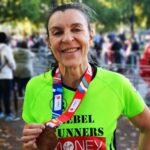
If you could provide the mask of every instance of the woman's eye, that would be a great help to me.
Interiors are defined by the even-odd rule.
[[[56,36],[58,36],[64,33],[61,31],[54,31],[52,34]]]
[[[71,31],[76,32],[80,32],[82,30],[78,28],[76,28]]]

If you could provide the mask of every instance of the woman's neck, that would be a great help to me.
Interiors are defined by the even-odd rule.
[[[88,66],[88,64],[84,64],[86,65],[82,65],[75,67],[65,67],[61,65],[59,65],[61,73],[62,73],[62,80],[63,84],[64,84],[72,88],[77,88],[80,83],[85,72]]]

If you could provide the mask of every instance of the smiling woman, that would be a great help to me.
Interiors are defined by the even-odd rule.
[[[48,18],[47,25],[47,39],[48,45],[58,62],[58,66],[49,70],[49,71],[33,78],[28,83],[26,89],[22,115],[26,124],[23,129],[22,142],[23,140],[23,147],[27,149],[54,150],[65,150],[70,146],[74,149],[82,150],[83,149],[87,150],[89,149],[98,150],[96,149],[105,150],[116,150],[115,139],[115,132],[117,125],[117,120],[122,114],[131,120],[135,124],[141,128],[144,134],[144,138],[141,141],[141,150],[149,150],[150,148],[149,141],[150,143],[150,112],[139,94],[125,77],[119,74],[90,64],[88,60],[88,50],[93,37],[92,36],[92,32],[87,14],[88,7],[83,4],[73,3],[71,4],[65,4],[57,7],[52,10]],[[64,102],[66,103],[66,107],[64,107]],[[50,102],[51,98],[54,102]]]
[[[81,69],[83,69],[83,73],[87,67],[88,63],[88,61],[87,54],[89,45],[92,40],[92,34],[88,29],[88,25],[86,20],[83,14],[79,11],[75,9],[69,9],[63,12],[59,11],[53,14],[50,19],[48,24],[50,36],[48,40],[49,46],[50,47],[62,70],[62,73],[65,74],[64,67],[63,67],[64,65],[67,70],[71,67],[75,67],[80,65]]]

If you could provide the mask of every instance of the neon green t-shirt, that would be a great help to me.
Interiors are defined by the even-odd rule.
[[[77,110],[71,120],[67,122],[62,124],[57,128],[56,132],[59,139],[66,139],[72,142],[71,137],[77,138],[72,146],[72,150],[76,149],[80,150],[85,149],[85,150],[92,149],[93,144],[98,147],[95,149],[106,150],[114,150],[114,134],[117,124],[117,120],[122,114],[129,118],[137,115],[141,113],[144,109],[145,104],[143,100],[139,94],[134,88],[128,80],[123,75],[100,68],[95,68],[95,75],[90,84],[86,94],[82,102]],[[46,122],[50,120],[52,116],[52,95],[53,97],[52,88],[52,71],[50,71],[40,75],[32,78],[27,85],[25,94],[25,98],[23,108],[23,118],[26,123],[31,123],[33,122],[38,123],[42,123]],[[65,86],[63,86],[63,100],[64,106],[63,111],[65,111],[70,103],[76,91]],[[101,148],[99,143],[93,140],[86,139],[86,142],[83,143],[78,137],[93,137],[100,137],[100,140],[104,140],[106,144],[106,148]],[[57,149],[63,149],[65,145],[65,140],[64,145],[58,144],[59,148]]]

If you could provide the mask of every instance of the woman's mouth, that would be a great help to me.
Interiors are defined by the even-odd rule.
[[[62,52],[65,53],[71,53],[75,52],[79,50],[79,48],[66,48],[68,49],[63,49]]]

